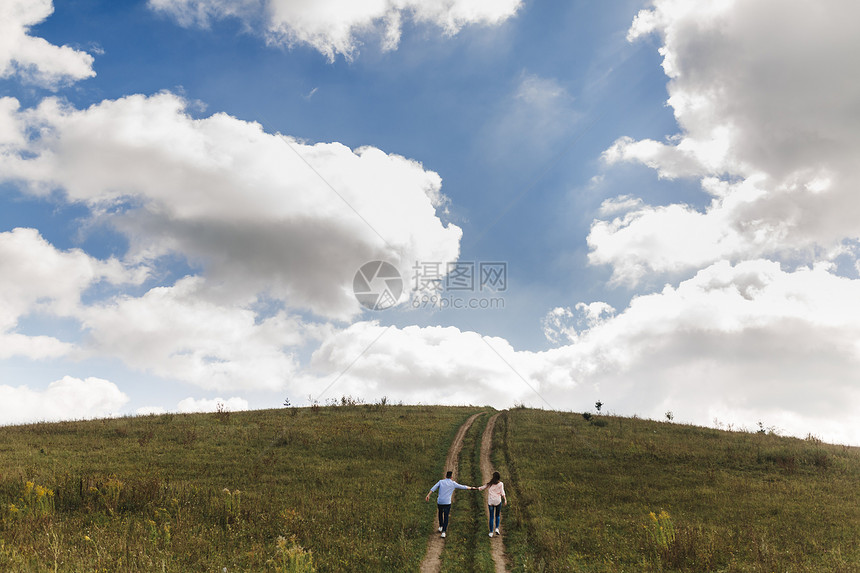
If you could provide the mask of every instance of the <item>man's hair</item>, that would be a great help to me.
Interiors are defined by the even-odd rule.
[[[453,472],[451,471],[447,471],[446,476],[446,478],[451,478],[453,474]]]

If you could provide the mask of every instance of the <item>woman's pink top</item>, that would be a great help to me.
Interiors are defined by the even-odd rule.
[[[502,498],[505,497],[504,485],[502,481],[490,486],[486,485],[486,484],[477,488],[482,491],[488,488],[488,505],[496,506],[502,502]]]

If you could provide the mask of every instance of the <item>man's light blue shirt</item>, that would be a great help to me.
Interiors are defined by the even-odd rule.
[[[452,495],[455,489],[469,489],[469,486],[462,485],[449,478],[446,478],[439,481],[431,488],[431,492],[438,490],[438,494],[437,505],[447,505],[452,503]]]

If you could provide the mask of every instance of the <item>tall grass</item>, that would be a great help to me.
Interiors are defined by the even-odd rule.
[[[511,476],[506,484],[511,494],[506,542],[514,571],[647,572],[651,571],[800,572],[847,572],[860,570],[860,453],[857,449],[756,433],[727,432],[675,424],[600,416],[604,424],[591,424],[577,414],[517,409],[506,413],[497,421],[496,462]]]
[[[459,408],[396,407],[376,404],[232,413],[172,415],[0,428],[0,571],[74,571],[415,571],[423,555],[433,513],[422,496],[438,475],[455,430],[473,410]]]

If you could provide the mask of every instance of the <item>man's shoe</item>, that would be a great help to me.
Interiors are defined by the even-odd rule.
[[[444,538],[446,537],[446,532],[443,531],[441,534],[441,537]]]
[[[495,530],[495,534],[498,535],[500,534],[499,529],[500,528],[496,528]]]
[[[439,533],[440,532],[441,533],[443,529],[441,526],[438,528]]]
[[[489,535],[490,538],[494,537],[493,536],[493,532],[490,532]]]

